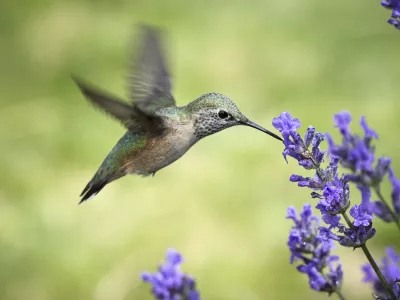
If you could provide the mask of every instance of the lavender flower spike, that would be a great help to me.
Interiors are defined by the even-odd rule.
[[[311,288],[317,291],[331,293],[339,291],[343,276],[341,264],[337,263],[338,257],[329,254],[333,246],[331,241],[324,241],[318,233],[318,226],[320,221],[318,217],[312,215],[312,210],[310,204],[305,204],[299,217],[294,207],[289,207],[287,211],[287,218],[292,219],[295,224],[291,229],[287,244],[292,254],[290,260],[292,264],[296,261],[302,261],[297,267],[299,272],[307,274],[309,279],[309,284]]]
[[[383,0],[381,3],[381,5],[388,9],[392,10],[391,18],[388,21],[388,23],[394,26],[395,28],[400,29],[400,0]]]
[[[392,186],[392,191],[391,196],[394,212],[391,212],[389,207],[382,202],[383,201],[378,200],[372,203],[372,207],[373,211],[378,217],[382,219],[386,222],[394,222],[396,217],[400,219],[400,180],[396,178],[393,169],[389,167],[388,176]]]
[[[349,206],[350,202],[349,187],[347,183],[340,179],[336,176],[333,181],[326,183],[323,190],[323,194],[316,208],[320,210],[322,214],[335,215],[339,214],[347,210]]]
[[[342,136],[342,144],[336,145],[330,135],[326,134],[329,146],[329,153],[339,158],[342,166],[351,170],[356,173],[357,176],[353,175],[348,178],[351,181],[365,185],[371,185],[373,174],[374,173],[373,164],[375,158],[374,153],[374,148],[371,144],[372,139],[377,139],[377,133],[370,128],[369,128],[364,117],[361,120],[361,126],[364,131],[364,137],[362,138],[356,134],[352,134],[349,128],[349,125],[351,121],[351,115],[346,111],[334,115],[334,121]]]
[[[344,193],[342,189],[329,189],[329,193],[327,194],[326,198],[321,200],[317,206],[317,208],[321,210],[323,221],[330,226],[329,228],[321,227],[319,229],[320,234],[324,240],[331,240],[339,242],[340,245],[347,247],[357,248],[365,245],[366,241],[370,239],[375,235],[376,231],[372,226],[372,221],[373,217],[367,205],[362,203],[361,205],[354,205],[350,210],[351,217],[353,217],[352,228],[349,228],[340,222],[341,217],[337,215],[337,210],[336,206],[331,204],[337,202]],[[369,203],[370,193],[364,195],[363,203]],[[337,233],[331,232],[336,229]]]
[[[190,276],[183,273],[180,269],[180,264],[184,261],[180,253],[173,249],[167,249],[166,260],[164,265],[159,266],[159,271],[153,274],[144,271],[141,276],[142,280],[151,284],[152,286],[152,292],[156,300],[200,300],[200,293],[196,290],[195,281]]]
[[[316,133],[314,127],[310,126],[307,129],[303,139],[297,131],[297,130],[302,125],[298,118],[293,118],[289,112],[284,112],[278,117],[273,119],[272,125],[279,131],[280,131],[284,139],[285,148],[282,154],[287,162],[287,156],[292,157],[298,161],[299,165],[308,170],[313,169],[318,169],[324,158],[324,151],[319,148],[320,143],[324,140],[324,135],[318,132]],[[307,183],[302,180],[301,186],[307,186],[314,189],[317,186],[323,186],[323,183],[316,181]],[[311,181],[309,178],[304,181]],[[299,182],[301,181],[295,180],[293,182]]]
[[[392,202],[395,212],[399,217],[400,215],[400,182],[395,176],[394,172],[392,168],[390,168],[389,171],[389,178],[392,185],[392,192],[391,196],[392,198]]]

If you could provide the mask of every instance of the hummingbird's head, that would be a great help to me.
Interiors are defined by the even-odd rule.
[[[213,134],[227,128],[238,125],[243,125],[252,127],[270,135],[271,136],[282,141],[282,138],[251,121],[242,114],[234,102],[228,97],[222,94],[216,93],[208,93],[203,95],[188,105],[187,108],[193,118],[195,131],[195,135],[200,138]]]

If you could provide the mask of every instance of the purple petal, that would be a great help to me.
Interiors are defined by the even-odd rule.
[[[295,221],[296,222],[298,218],[296,209],[292,206],[289,206],[287,210],[287,214],[286,218],[289,218]]]
[[[394,221],[392,215],[386,205],[385,205],[380,201],[374,201],[371,206],[373,213],[381,219],[386,222],[392,222]]]
[[[397,214],[400,214],[400,182],[395,176],[394,172],[392,168],[389,168],[389,179],[392,185],[392,194],[391,192],[393,206]]]
[[[350,133],[349,124],[350,124],[352,119],[350,113],[345,111],[342,112],[334,115],[334,122],[336,127],[338,127],[342,135],[346,137],[350,135]]]
[[[304,139],[304,142],[306,146],[307,149],[308,147],[311,143],[314,137],[315,129],[313,126],[309,126],[306,131]]]
[[[332,227],[336,227],[338,225],[341,218],[339,215],[333,216],[326,214],[322,216],[323,221],[327,224],[330,225],[332,225]]]
[[[369,187],[367,186],[363,186],[359,185],[356,187],[360,190],[362,199],[361,204],[363,207],[365,209],[370,212],[371,210],[371,200],[370,202],[371,196],[371,191]]]
[[[362,115],[360,124],[364,131],[365,137],[367,138],[371,138],[378,139],[378,136],[376,132],[367,126],[366,119],[364,115],[363,117]]]
[[[281,132],[285,130],[290,131],[296,131],[297,128],[300,128],[301,124],[298,118],[292,118],[291,114],[288,112],[284,112],[278,117],[273,119],[272,124],[275,128],[276,129]]]
[[[183,262],[183,258],[181,254],[176,250],[171,248],[170,247],[167,251],[166,259],[170,264],[175,265],[181,264]]]

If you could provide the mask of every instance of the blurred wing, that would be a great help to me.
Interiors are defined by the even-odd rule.
[[[126,127],[130,130],[135,132],[146,131],[157,132],[163,129],[163,121],[161,117],[155,116],[150,116],[146,114],[139,108],[123,102],[119,99],[113,96],[78,79],[73,77],[73,79],[80,89],[83,94],[90,102],[94,106],[101,109],[109,115],[112,116],[118,120]]]
[[[160,32],[154,28],[142,25],[140,29],[141,33],[140,44],[136,58],[133,62],[131,68],[131,72],[129,76],[129,80],[130,96],[132,103],[148,115],[153,115],[156,110],[165,107],[176,106],[175,101],[171,93],[171,83],[163,53],[162,44],[160,38]]]

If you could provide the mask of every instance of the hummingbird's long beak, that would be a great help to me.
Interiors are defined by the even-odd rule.
[[[266,129],[253,122],[249,120],[242,122],[242,124],[259,130],[279,140],[283,141],[283,139],[277,135]]]

